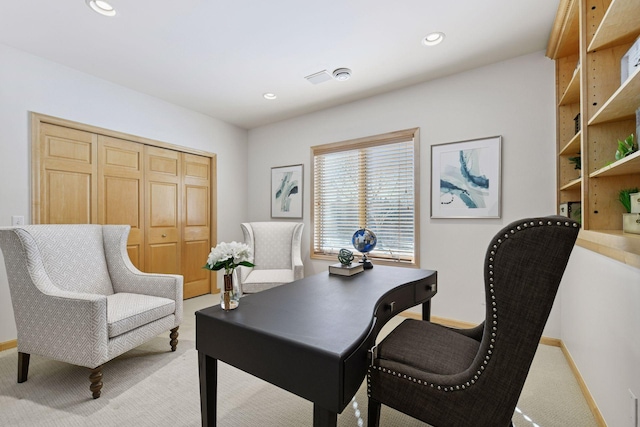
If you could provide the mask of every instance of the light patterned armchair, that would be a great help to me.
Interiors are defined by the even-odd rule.
[[[252,263],[256,266],[252,268],[244,267],[239,268],[239,277],[243,293],[254,293],[271,288],[303,278],[304,274],[303,265],[301,258],[301,240],[304,223],[282,222],[253,222],[251,223],[242,223],[241,227],[244,235],[244,242],[252,249],[254,256]]]
[[[31,225],[22,227],[0,228],[0,245],[4,258],[17,330],[18,364],[18,383],[27,381],[30,354],[33,354],[90,368],[90,388],[94,399],[100,397],[102,385],[102,364],[164,332],[171,330],[170,339],[171,350],[175,351],[177,345],[178,327],[182,320],[183,306],[183,277],[176,275],[152,274],[142,273],[133,266],[127,253],[126,244],[130,227],[117,225]]]

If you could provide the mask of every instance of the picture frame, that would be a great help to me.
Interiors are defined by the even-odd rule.
[[[303,164],[293,165],[271,167],[271,218],[296,218],[301,219],[303,215]]]
[[[497,136],[433,145],[431,147],[431,218],[501,218],[501,152],[502,136]]]

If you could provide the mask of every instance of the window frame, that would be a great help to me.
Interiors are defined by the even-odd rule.
[[[420,161],[419,150],[420,143],[419,138],[419,128],[408,129],[354,139],[314,146],[310,147],[310,167],[311,213],[310,222],[311,226],[310,247],[310,259],[337,261],[337,254],[329,254],[316,252],[314,246],[316,229],[315,218],[315,156],[344,151],[354,150],[409,141],[413,141],[414,191],[414,255],[412,261],[387,259],[368,255],[368,258],[376,264],[398,266],[403,266],[417,268],[419,264],[420,242],[420,180],[419,175],[420,169],[419,165]],[[354,248],[346,248],[355,251]]]

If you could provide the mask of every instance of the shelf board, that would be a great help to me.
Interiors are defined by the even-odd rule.
[[[574,72],[573,76],[559,102],[559,106],[567,105],[579,102],[580,100],[580,65]]]
[[[635,118],[635,111],[640,105],[640,68],[629,77],[607,101],[593,116],[589,121],[588,125],[593,125],[608,122],[625,120]]]
[[[560,190],[563,191],[570,190],[579,189],[582,182],[582,178],[578,178],[574,180],[573,180],[566,184],[561,187]]]
[[[636,151],[636,152],[622,159],[589,174],[590,179],[591,178],[623,175],[636,174],[640,174],[640,151]]]
[[[580,131],[560,150],[559,155],[572,155],[580,153],[580,148],[582,131]]]
[[[588,48],[588,53],[601,49],[630,42],[636,39],[640,33],[640,19],[637,18],[640,16],[640,2],[637,0],[613,0],[610,5],[591,42]]]
[[[625,233],[621,230],[589,230],[581,229],[578,238],[577,245],[635,267],[640,269],[640,235],[637,234]]]

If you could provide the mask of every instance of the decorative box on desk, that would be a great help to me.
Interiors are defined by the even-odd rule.
[[[338,263],[329,266],[329,273],[332,274],[346,276],[351,276],[358,273],[364,271],[363,264],[359,263],[354,263],[347,265],[343,265]]]

